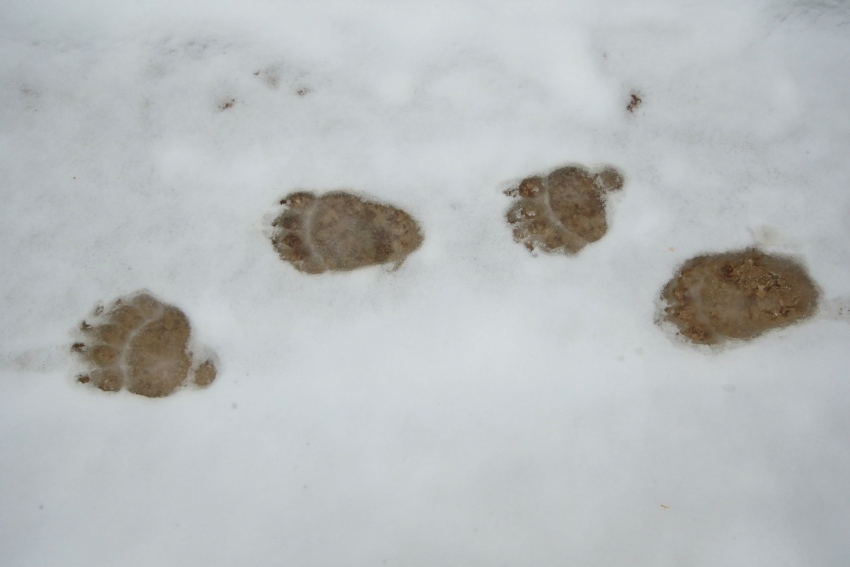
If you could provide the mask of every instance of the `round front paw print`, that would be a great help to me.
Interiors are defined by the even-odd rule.
[[[108,311],[98,306],[93,317],[80,325],[84,340],[74,343],[72,350],[80,355],[89,368],[89,372],[79,377],[81,383],[90,383],[105,391],[117,391],[124,388],[133,393],[149,397],[165,397],[185,384],[190,375],[197,386],[207,386],[213,382],[216,376],[215,364],[211,359],[193,360],[193,354],[188,351],[191,329],[188,319],[180,309],[162,302],[147,293],[138,293],[115,301]]]
[[[602,238],[608,230],[605,193],[622,189],[624,181],[622,175],[610,166],[594,173],[581,166],[571,166],[556,170],[544,177],[530,177],[523,180],[518,187],[505,192],[508,196],[515,197],[518,201],[507,211],[507,220],[513,228],[514,239],[531,250],[539,249],[551,253],[575,254],[585,246]]]

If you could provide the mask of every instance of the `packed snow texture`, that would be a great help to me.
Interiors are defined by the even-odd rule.
[[[0,5],[0,563],[6,566],[561,566],[566,565],[827,566],[850,565],[850,324],[850,103],[850,9],[847,2],[636,2],[296,3],[236,1],[115,3],[99,0],[65,3],[44,0]],[[661,288],[688,257],[754,246],[801,259],[821,289],[822,308],[813,319],[717,352],[691,348],[655,322]],[[186,313],[196,338],[218,354],[219,377],[209,388],[160,399],[102,392],[75,382],[79,366],[70,349],[78,322],[98,304],[143,288]],[[397,271],[378,266],[345,273],[303,274],[279,259],[269,241],[280,198],[298,190],[350,190],[407,211],[421,225],[424,242]],[[625,175],[625,187],[607,200],[609,232],[574,256],[533,254],[515,242],[504,216],[512,201],[502,193],[526,177],[573,164],[611,164]],[[634,92],[642,103],[627,111]]]

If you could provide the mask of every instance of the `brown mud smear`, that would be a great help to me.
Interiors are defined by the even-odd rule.
[[[193,361],[193,354],[187,350],[191,333],[190,323],[184,313],[176,307],[163,303],[147,293],[138,293],[115,301],[108,310],[98,307],[91,322],[83,321],[80,328],[85,337],[84,342],[75,342],[71,349],[82,357],[92,370],[77,379],[82,383],[92,383],[103,391],[116,391],[125,388],[131,392],[149,397],[167,397],[185,383],[190,375],[194,376],[194,384],[206,386],[212,383],[217,375],[213,360]]]
[[[331,192],[320,196],[307,192],[296,192],[280,201],[286,208],[272,223],[274,230],[272,244],[282,259],[304,273],[316,274],[331,271],[348,271],[363,267],[393,262],[398,267],[406,257],[421,245],[423,238],[415,220],[405,212],[390,206],[368,201],[346,192]]]
[[[506,191],[506,195],[517,198],[517,202],[509,209],[506,216],[513,229],[514,239],[532,251],[537,248],[550,253],[575,254],[587,244],[601,239],[608,230],[605,206],[605,196],[608,192],[620,190],[624,182],[622,175],[614,168],[606,167],[595,174],[582,166],[569,166],[554,171],[545,177],[530,177],[523,180],[517,188]]]
[[[800,264],[788,258],[766,254],[755,249],[700,256],[688,260],[663,290],[662,299],[666,302],[663,318],[675,324],[681,335],[698,344],[717,345],[729,339],[747,340],[758,336],[767,331],[788,326],[811,316],[816,309],[819,295],[817,287]]]
[[[630,101],[626,108],[629,113],[634,113],[637,108],[641,105],[643,101],[639,94],[633,91],[630,95]]]

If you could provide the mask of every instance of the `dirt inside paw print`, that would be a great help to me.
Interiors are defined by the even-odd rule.
[[[802,265],[789,258],[763,253],[755,248],[742,251],[698,256],[687,261],[662,291],[662,300],[666,303],[662,319],[673,323],[682,335],[694,343],[712,345],[720,344],[730,339],[752,339],[770,330],[785,327],[810,317],[816,310],[819,294],[817,287]]]
[[[606,193],[622,189],[624,178],[615,168],[607,167],[597,172],[592,172],[582,166],[570,166],[556,170],[544,177],[530,177],[523,180],[518,187],[507,191],[507,195],[518,199],[507,213],[507,220],[513,228],[514,239],[531,250],[539,249],[549,253],[575,254],[585,246],[602,238],[608,230],[606,214]]]
[[[130,296],[116,300],[108,310],[98,306],[90,320],[81,322],[82,341],[74,343],[71,350],[81,356],[90,369],[78,378],[79,383],[90,383],[105,391],[117,391],[125,388],[133,393],[153,398],[169,396],[191,378],[197,386],[207,386],[215,380],[216,374],[215,364],[209,357],[198,361],[188,349],[191,333],[191,326],[185,314],[177,307],[163,303],[149,294],[141,292]]]
[[[398,266],[421,245],[423,239],[419,226],[410,215],[394,207],[370,201],[349,193],[336,191],[319,196],[308,192],[293,193],[280,202],[286,208],[273,222],[274,232],[271,242],[281,258],[302,272],[316,274],[328,271],[348,271],[367,266],[389,263]]]

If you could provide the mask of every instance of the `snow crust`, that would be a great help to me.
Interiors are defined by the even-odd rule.
[[[850,561],[850,399],[847,310],[850,300],[850,11],[846,2],[293,3],[236,1],[115,3],[6,2],[0,8],[0,540],[0,563],[7,566],[288,565],[292,566],[845,565]],[[654,323],[659,293],[679,265],[694,255],[755,245],[803,258],[827,302],[821,317],[721,352],[709,353],[679,343]],[[95,306],[144,287],[188,314],[196,337],[219,355],[219,379],[208,389],[152,400],[124,392],[112,396],[77,384],[70,347],[76,326]],[[376,268],[341,274],[304,275],[278,259],[267,237],[280,198],[295,190],[351,189],[404,209],[420,222],[426,241],[397,271]],[[609,200],[609,233],[574,257],[532,255],[513,241],[503,215],[511,202],[501,192],[531,174],[571,163],[615,165],[626,175],[625,188]],[[644,100],[633,114],[625,110],[633,91]]]

